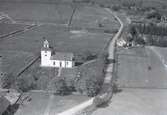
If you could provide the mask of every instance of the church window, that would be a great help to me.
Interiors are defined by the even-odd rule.
[[[67,67],[69,63],[68,62],[67,60],[66,63]]]
[[[60,67],[62,67],[62,62],[60,62]]]

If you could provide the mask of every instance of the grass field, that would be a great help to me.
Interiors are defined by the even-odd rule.
[[[0,55],[1,55],[3,60],[2,65],[3,63],[3,68],[2,68],[4,72],[11,73],[15,75],[19,72],[21,68],[22,68],[30,62],[31,60],[35,58],[35,55],[33,53],[20,51],[11,51],[7,50],[9,51],[0,50]]]
[[[84,96],[73,96],[75,95],[67,96],[55,96],[50,94],[42,93],[35,93],[31,92],[33,93],[29,93],[31,98],[32,98],[31,102],[27,103],[19,108],[19,109],[16,113],[15,115],[44,115],[42,114],[56,115],[56,114],[68,109],[72,108],[74,106],[79,104],[88,99],[88,97]]]
[[[20,2],[2,2],[0,5],[0,12],[2,12],[9,15],[13,20],[25,22],[44,22],[45,24],[33,28],[24,32],[7,37],[0,42],[0,55],[2,55],[4,59],[3,58],[4,67],[4,71],[15,74],[17,73],[38,55],[40,54],[41,48],[43,44],[43,36],[49,41],[51,46],[57,51],[72,52],[76,55],[84,55],[86,52],[99,53],[102,51],[109,41],[113,36],[112,34],[105,34],[101,32],[95,32],[87,31],[86,28],[98,28],[98,23],[101,23],[105,26],[101,29],[114,29],[118,27],[117,23],[112,16],[105,11],[101,8],[95,7],[90,7],[79,5],[75,13],[72,22],[72,27],[78,27],[82,29],[82,30],[73,29],[69,31],[65,27],[58,25],[54,25],[57,24],[67,24],[71,16],[73,8],[72,4],[52,4],[34,3],[34,4],[30,2],[26,3]],[[1,25],[5,27],[0,30],[0,34],[5,35],[3,34],[9,33],[24,27],[22,27],[18,24],[7,24],[5,25]],[[40,82],[41,83],[44,83],[39,80],[39,84],[38,89],[47,89],[47,85],[43,88],[41,88]],[[43,77],[40,78],[46,82],[48,80],[44,80],[46,75],[42,73]],[[46,23],[55,23],[52,25],[46,25]],[[23,76],[28,73],[24,72]],[[96,24],[93,23],[97,19]],[[39,64],[35,66],[39,66],[41,64],[37,63]],[[37,76],[39,75],[37,72]]]
[[[3,2],[0,5],[0,11],[5,13],[9,15],[13,20],[20,21],[44,22],[44,23],[25,31],[24,32],[7,37],[0,42],[0,53],[3,57],[4,66],[4,70],[9,73],[13,73],[15,74],[19,71],[24,67],[38,55],[40,55],[41,48],[43,44],[43,36],[49,41],[51,47],[53,47],[56,51],[71,52],[78,56],[79,55],[83,56],[85,53],[89,52],[94,54],[99,53],[104,49],[112,37],[114,33],[112,34],[106,34],[102,32],[92,32],[86,29],[89,28],[99,29],[99,22],[103,25],[102,29],[107,29],[111,30],[116,28],[117,29],[119,25],[118,24],[113,17],[113,16],[103,9],[99,7],[91,7],[79,5],[72,19],[72,25],[73,29],[70,30],[63,25],[58,24],[67,24],[70,19],[72,13],[73,7],[71,4],[48,4],[38,3],[40,4],[34,3],[34,4],[30,2],[26,3],[18,2],[17,3],[13,2]],[[40,61],[31,66],[28,70],[24,72],[21,76],[27,76],[31,73],[37,77],[39,82],[36,89],[47,89],[48,87],[47,83],[51,80],[54,75],[52,70],[48,72],[43,70],[39,69]],[[7,27],[3,32],[7,32],[13,28],[17,30],[16,25],[12,28]],[[81,29],[74,29],[75,27],[79,27]],[[54,25],[50,24],[54,22]],[[7,26],[12,26],[11,24]],[[34,66],[34,70],[32,69]],[[48,76],[48,78],[45,77]]]
[[[26,25],[18,24],[10,24],[4,23],[0,23],[0,28],[1,26],[0,31],[0,37],[6,35],[10,34],[14,32],[24,30],[24,28],[28,27]]]
[[[17,35],[12,38],[1,42],[0,45],[0,49],[7,50],[25,51],[35,53],[40,53],[43,41],[42,37],[46,37],[50,43],[52,47],[55,47],[57,51],[63,51],[77,53],[81,53],[88,50],[92,52],[97,52],[101,51],[108,42],[112,36],[113,35],[99,33],[101,34],[96,33],[82,32],[79,31],[75,32],[59,31],[59,28],[55,27],[57,26],[52,26],[42,25],[44,26],[40,26],[32,30],[30,30],[25,33]]]
[[[110,13],[105,10],[105,9],[94,6],[95,7],[91,6],[92,7],[88,6],[80,6],[80,7],[78,6],[75,13],[73,17],[72,24],[72,26],[78,26],[84,28],[88,28],[107,29],[111,30],[120,28],[118,23]],[[99,24],[101,24],[101,27],[99,27]]]
[[[92,115],[130,115],[166,115],[167,111],[167,106],[166,102],[167,90],[161,89],[122,89],[122,92],[119,93],[114,95],[112,99],[112,102],[106,107],[97,109]]]
[[[37,4],[31,3],[15,2],[17,3],[11,2],[1,2],[0,7],[0,11],[4,13],[9,15],[13,20],[20,21],[37,22],[43,22],[56,23],[67,24],[70,17],[71,16],[73,7],[71,5],[63,4],[58,4],[60,5],[54,4]]]
[[[118,58],[117,77],[117,83],[119,87],[142,88],[167,88],[167,81],[166,83],[167,77],[167,72],[165,67],[164,64],[158,54],[153,51],[148,47],[145,48],[141,48],[123,49],[118,49]]]

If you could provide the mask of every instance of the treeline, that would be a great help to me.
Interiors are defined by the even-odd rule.
[[[145,44],[148,45],[152,45],[162,47],[167,47],[167,36],[160,36],[148,35],[143,36],[145,37]]]
[[[71,3],[74,1],[72,0],[0,0],[0,2],[13,2],[26,3],[45,3],[43,4],[47,3],[45,4],[59,3]]]
[[[131,24],[129,27],[128,33],[129,33],[126,38],[126,39],[129,43],[133,43],[132,42],[136,44],[145,45],[153,45],[163,47],[167,47],[167,26],[158,25],[154,24]]]
[[[97,58],[94,62],[84,65],[80,66],[79,68],[79,72],[80,74],[78,78],[75,83],[75,87],[76,91],[82,94],[85,94],[91,97],[96,96],[100,90],[102,86],[104,79],[105,75],[104,74],[106,73],[104,73],[106,62],[106,56],[107,55],[103,54]]]
[[[152,35],[163,36],[167,36],[167,26],[155,24],[147,24],[143,23],[141,24],[134,24],[130,25],[132,26],[138,30],[140,34],[147,34]]]

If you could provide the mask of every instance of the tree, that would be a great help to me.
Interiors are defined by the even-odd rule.
[[[133,37],[137,36],[137,31],[135,26],[134,25],[130,25],[129,28],[128,32],[129,30],[129,32],[132,36]]]
[[[106,104],[106,103],[104,98],[99,98],[101,97],[96,96],[93,101],[93,105],[96,107],[100,107],[105,104]]]
[[[65,81],[63,78],[57,78],[56,80],[55,78],[54,85],[54,86],[56,94],[61,95],[65,95],[69,93],[69,91]]]
[[[15,76],[11,73],[7,74],[3,74],[5,75],[1,78],[1,87],[4,88],[8,89],[11,88],[12,84],[13,86],[15,81]]]
[[[146,18],[149,19],[156,18],[154,19],[161,20],[161,14],[157,11],[152,11],[148,13],[147,12]]]
[[[94,79],[95,77],[93,79],[93,75],[92,77],[89,77],[91,78],[86,81],[86,90],[87,94],[89,97],[93,97],[97,95],[101,87],[100,82],[97,81],[99,80]]]
[[[92,60],[97,58],[97,55],[92,53],[91,51],[87,50],[84,52],[83,51],[82,58],[85,62],[86,61]]]
[[[92,97],[98,94],[99,91],[101,87],[104,80],[104,70],[106,62],[106,55],[105,51],[103,52],[101,52],[98,56],[96,60],[90,63],[84,65],[84,64],[79,67],[78,70],[80,74],[79,80],[76,80],[75,85],[75,87],[76,91],[77,91],[83,94],[87,94],[88,96]]]
[[[123,6],[128,8],[129,9],[131,8],[129,7],[134,7],[135,5],[134,1],[130,0],[123,0],[122,5]]]
[[[86,94],[86,84],[85,86],[86,82],[85,78],[80,78],[79,80],[75,81],[75,90],[81,94]]]
[[[28,91],[36,88],[36,81],[32,75],[30,73],[29,75],[22,77],[18,78],[17,81],[16,86],[17,84],[17,89],[22,91],[23,92],[27,92]]]
[[[118,11],[122,8],[118,5],[114,5],[113,7],[112,5],[112,10],[117,11]]]
[[[145,45],[145,43],[144,39],[140,36],[139,36],[135,39],[135,43],[142,45]]]

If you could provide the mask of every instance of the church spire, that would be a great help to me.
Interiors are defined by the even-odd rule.
[[[45,48],[49,48],[49,43],[47,39],[46,40],[44,36],[43,38],[44,40],[43,47]]]

